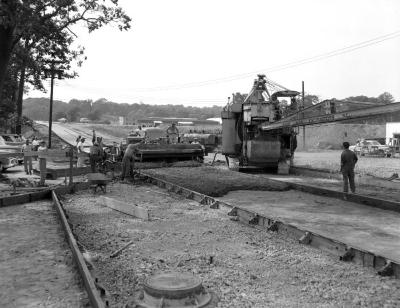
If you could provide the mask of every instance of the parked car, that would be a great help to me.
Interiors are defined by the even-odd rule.
[[[23,162],[23,153],[21,153],[21,145],[13,145],[7,144],[3,137],[1,135],[0,138],[0,171],[4,171],[5,169],[13,167],[17,165],[22,162]]]
[[[389,146],[380,144],[378,141],[374,140],[359,140],[356,144],[349,147],[349,149],[356,153],[358,155],[362,156],[369,155],[373,155],[386,157],[390,157],[391,155],[391,150]]]
[[[0,139],[3,139],[4,143],[7,145],[22,146],[25,142],[25,138],[17,134],[0,134]],[[2,143],[2,142],[0,143],[1,145]]]

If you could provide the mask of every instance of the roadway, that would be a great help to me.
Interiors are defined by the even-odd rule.
[[[92,144],[92,132],[91,128],[84,125],[75,125],[73,126],[69,124],[65,123],[57,122],[53,122],[52,127],[52,132],[62,139],[67,143],[74,146],[76,145],[76,140],[79,135],[86,139],[85,143],[85,150],[89,148]],[[103,138],[103,145],[112,145],[114,141],[119,143],[123,140],[112,135],[101,133],[103,134],[97,136]],[[48,127],[48,121],[36,121],[37,124],[42,125]]]

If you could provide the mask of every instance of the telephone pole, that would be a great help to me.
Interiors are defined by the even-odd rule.
[[[305,81],[302,81],[302,108],[304,111],[305,105],[304,107],[305,99],[304,82]],[[306,135],[305,124],[303,127],[303,150],[307,149],[306,148]],[[303,112],[303,116],[304,118],[304,114]]]
[[[50,98],[49,115],[49,127],[48,148],[51,148],[51,144],[52,126],[52,121],[53,105],[54,79],[57,73],[59,79],[63,78],[62,77],[63,70],[59,68],[56,68],[55,65],[63,62],[59,61],[53,60],[51,61],[50,62],[50,68],[48,69],[44,69],[45,77],[46,78],[49,76],[51,80]]]

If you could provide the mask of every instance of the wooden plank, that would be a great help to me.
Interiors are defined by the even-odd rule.
[[[100,200],[101,203],[106,206],[110,208],[121,212],[135,217],[140,218],[147,221],[149,220],[149,211],[146,209],[138,206],[134,204],[130,204],[111,198],[102,196]]]
[[[52,195],[54,205],[59,216],[60,220],[66,234],[67,240],[69,244],[81,275],[85,286],[85,288],[88,294],[91,305],[96,308],[105,308],[106,306],[102,300],[98,291],[97,290],[95,283],[88,268],[86,264],[83,256],[80,251],[74,236],[65,215],[57,196],[53,190]]]

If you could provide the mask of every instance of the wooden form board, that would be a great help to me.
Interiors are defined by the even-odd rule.
[[[66,158],[70,156],[69,151],[54,149],[56,150],[49,149],[45,151],[34,151],[24,152],[23,155],[27,157],[31,157],[48,158]],[[73,157],[75,158],[80,157],[87,157],[90,155],[87,153],[73,153]]]
[[[134,204],[129,204],[125,202],[120,201],[113,198],[106,197],[102,196],[99,201],[104,205],[108,207],[126,214],[148,221],[149,219],[149,211],[146,209],[138,206]]]

